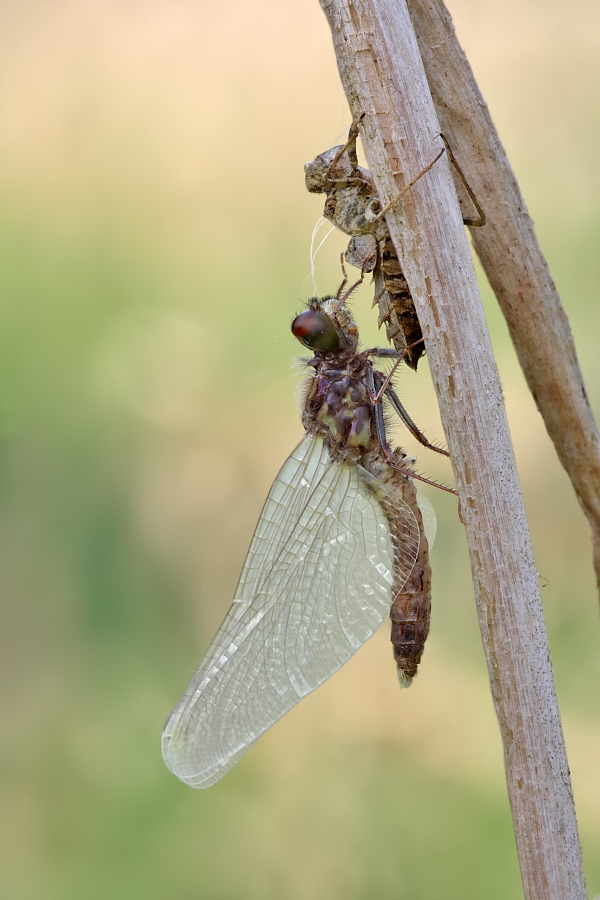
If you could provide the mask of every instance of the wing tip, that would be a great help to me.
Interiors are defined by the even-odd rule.
[[[195,789],[204,789],[211,786],[221,779],[250,748],[251,744],[234,753],[227,758],[219,760],[203,767],[198,765],[199,760],[190,753],[190,746],[173,734],[182,714],[173,712],[166,723],[161,739],[161,746],[163,759],[168,769],[184,784]]]

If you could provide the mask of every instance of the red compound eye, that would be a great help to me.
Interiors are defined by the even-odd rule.
[[[294,336],[305,346],[315,351],[330,352],[339,349],[341,343],[339,335],[331,319],[322,312],[308,309],[297,316],[292,323],[291,329]]]

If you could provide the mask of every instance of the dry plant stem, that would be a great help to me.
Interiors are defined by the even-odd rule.
[[[468,244],[447,159],[443,157],[385,217],[422,324],[444,427],[452,459],[469,546],[481,630],[504,747],[507,781],[526,900],[585,900],[585,890],[574,805],[536,572],[499,382]],[[341,78],[354,117],[365,111],[361,127],[366,156],[384,205],[431,159],[439,145],[439,126],[405,0],[320,0],[331,27]]]
[[[568,474],[591,527],[597,580],[600,587],[600,438],[584,385],[568,320],[511,168],[467,59],[457,40],[451,18],[442,0],[407,0],[432,95],[442,130],[459,156],[460,165],[487,214],[487,227],[470,231],[473,243],[505,317],[526,379],[561,462]]]

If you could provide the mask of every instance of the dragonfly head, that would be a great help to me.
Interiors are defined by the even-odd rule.
[[[294,336],[305,346],[315,352],[324,353],[333,353],[345,350],[355,349],[358,341],[358,334],[356,326],[351,317],[348,310],[344,307],[335,311],[338,302],[336,298],[326,297],[321,299],[313,298],[308,309],[298,315],[292,323],[291,329]]]

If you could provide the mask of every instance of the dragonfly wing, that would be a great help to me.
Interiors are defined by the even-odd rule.
[[[421,512],[423,523],[423,527],[430,551],[435,541],[437,530],[437,519],[434,507],[429,499],[421,489],[417,486],[416,490],[417,496],[417,502]]]
[[[271,488],[252,541],[232,606],[188,687],[168,719],[163,734],[163,754],[167,765],[181,780],[195,787],[207,787],[223,776],[271,725],[340,668],[389,616],[394,566],[408,578],[420,548],[418,524],[408,505],[359,466],[334,463],[321,436],[307,435],[284,465]],[[402,546],[394,548],[387,519],[375,494],[383,490],[394,505],[394,515],[404,517]]]

